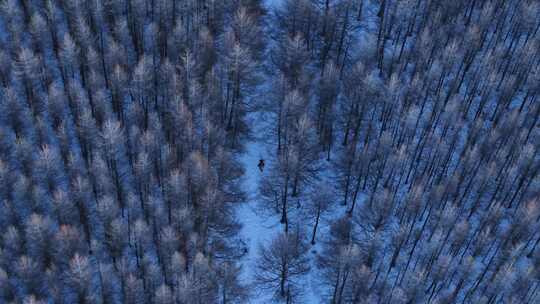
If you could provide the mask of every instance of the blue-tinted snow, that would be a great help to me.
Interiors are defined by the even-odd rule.
[[[265,145],[259,138],[255,138],[246,145],[246,150],[240,160],[245,170],[245,174],[243,184],[243,188],[247,195],[247,202],[242,205],[237,211],[238,218],[243,225],[240,235],[246,243],[248,248],[248,252],[244,259],[244,266],[243,277],[244,283],[249,284],[253,283],[255,265],[260,245],[265,245],[277,234],[281,232],[284,228],[279,222],[279,217],[275,216],[269,218],[260,214],[256,211],[257,203],[258,184],[262,175],[267,171],[261,173],[257,166],[259,159],[264,158],[267,163],[266,169],[268,169],[268,153]],[[314,282],[315,267],[312,264],[312,271],[306,276],[303,300],[304,303],[319,303],[319,293]],[[271,303],[271,294],[254,294],[250,303],[258,304],[261,303]],[[259,123],[264,120],[260,118],[261,113],[254,113],[251,118],[256,128],[261,129],[263,126]],[[314,261],[314,251],[310,251],[310,256]],[[250,288],[250,292],[255,292],[256,288]],[[256,130],[254,134],[263,134]],[[308,224],[308,232],[312,225]]]

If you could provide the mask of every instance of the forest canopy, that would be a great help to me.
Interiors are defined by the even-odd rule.
[[[97,0],[0,0],[0,303],[151,303],[155,304],[266,303],[540,303],[540,2],[536,0]]]

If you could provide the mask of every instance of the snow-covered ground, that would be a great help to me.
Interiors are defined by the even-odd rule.
[[[243,189],[247,195],[247,201],[237,209],[237,216],[243,226],[240,232],[240,236],[246,243],[248,251],[243,261],[243,267],[242,279],[245,284],[250,285],[254,282],[255,266],[261,244],[266,246],[274,236],[284,230],[278,216],[268,217],[257,212],[258,185],[262,175],[267,172],[260,172],[257,166],[260,159],[266,159],[266,168],[269,167],[270,154],[268,150],[268,146],[260,135],[266,133],[264,129],[264,113],[254,112],[249,115],[250,124],[254,129],[252,133],[255,137],[246,144],[246,149],[240,159],[245,171],[243,183]],[[310,248],[309,255],[311,262],[311,271],[306,275],[302,299],[303,304],[321,303],[321,292],[316,280],[317,270],[315,264],[316,255],[320,248],[321,242]],[[272,303],[272,295],[268,293],[258,293],[257,288],[250,288],[251,295],[250,304]],[[344,214],[345,210],[336,210],[341,208],[337,207],[327,219],[321,219],[318,235],[318,241],[328,228],[327,222]],[[283,0],[265,0],[265,5],[269,12],[279,7]],[[311,232],[312,226],[311,219],[305,219],[306,231]],[[328,169],[321,173],[322,178],[330,179]],[[269,88],[260,88],[261,93]],[[264,98],[263,92],[259,98]]]
[[[246,151],[241,160],[245,169],[244,190],[247,194],[247,201],[237,211],[238,217],[243,226],[240,235],[246,242],[248,248],[248,252],[244,258],[243,266],[244,264],[243,278],[244,282],[249,285],[253,282],[254,276],[255,263],[258,253],[259,246],[268,242],[271,238],[280,228],[279,222],[275,222],[270,219],[267,220],[257,214],[255,209],[256,205],[257,188],[261,173],[257,167],[261,146],[255,141],[246,144]],[[264,294],[254,298],[251,303],[266,303]],[[250,292],[255,291],[251,287]]]
[[[273,223],[270,219],[266,220],[256,212],[256,208],[258,188],[258,184],[262,174],[259,170],[257,166],[260,158],[265,158],[263,145],[259,144],[258,140],[254,140],[246,144],[246,150],[240,160],[245,170],[243,185],[243,189],[247,195],[247,200],[237,211],[238,216],[243,226],[241,233],[242,238],[246,241],[249,250],[247,256],[247,265],[251,267],[257,253],[258,244],[269,240],[272,233],[279,229],[279,223]],[[248,280],[252,278],[250,270],[246,268],[245,275],[245,279]]]
[[[260,159],[269,159],[266,145],[260,139],[256,137],[246,144],[246,150],[240,160],[245,170],[243,185],[243,189],[247,194],[247,200],[242,206],[237,209],[237,215],[243,226],[240,235],[246,242],[248,248],[248,252],[244,258],[244,269],[242,278],[247,285],[252,284],[254,277],[255,265],[259,250],[260,245],[268,244],[271,239],[277,234],[283,230],[283,226],[279,222],[278,216],[270,217],[264,216],[257,212],[257,204],[258,184],[262,175],[257,166]],[[312,271],[306,276],[303,300],[304,303],[319,303],[319,293],[314,282],[315,267],[312,264]],[[250,291],[254,293],[250,303],[258,304],[267,303],[271,303],[271,294],[257,294],[256,288],[250,288]],[[256,123],[262,121],[261,113],[253,113],[251,118],[258,129],[263,127],[261,123]],[[315,253],[313,247],[309,255],[314,261]],[[262,134],[265,132],[259,132],[255,130],[254,134]]]
[[[244,283],[249,285],[253,283],[255,265],[258,254],[259,247],[269,242],[273,236],[282,228],[277,218],[266,218],[257,213],[256,209],[257,205],[258,185],[262,174],[257,166],[260,159],[268,159],[264,144],[255,136],[251,141],[246,144],[246,150],[240,160],[245,170],[243,182],[243,189],[247,195],[247,201],[237,209],[237,216],[243,226],[240,235],[246,243],[248,250],[243,262],[244,267],[243,276]],[[256,130],[262,127],[260,123],[256,123],[260,120],[261,113],[256,112],[249,115],[254,124],[255,130],[252,134],[261,134]],[[250,303],[267,303],[269,300],[269,295],[259,294],[261,295],[254,294]],[[255,288],[250,288],[250,292],[256,293]]]
[[[252,285],[254,279],[255,266],[261,244],[266,246],[273,237],[284,229],[277,216],[268,217],[268,214],[264,215],[257,211],[258,185],[262,175],[268,171],[260,172],[257,166],[261,158],[266,160],[268,169],[269,154],[267,145],[262,139],[255,136],[251,141],[246,144],[246,150],[240,159],[245,171],[243,182],[243,188],[247,195],[247,201],[237,209],[237,216],[243,226],[240,232],[240,236],[246,243],[248,251],[243,261],[244,268],[242,278],[245,284]],[[343,216],[345,212],[343,206],[337,204],[321,221],[317,235],[318,242],[310,250],[308,255],[311,261],[311,270],[305,278],[302,302],[308,304],[320,302],[322,292],[316,278],[317,272],[315,263],[316,255],[321,249],[321,238],[328,230],[329,222]],[[254,123],[250,124],[255,127],[254,134],[264,134],[264,113],[257,112],[250,114],[249,120]],[[250,288],[252,295],[250,302],[254,304],[271,303],[271,294],[258,293],[256,288]],[[313,226],[312,220],[297,214],[309,235]],[[322,179],[331,180],[330,170],[324,168],[320,173]],[[362,192],[358,200],[357,207],[361,206],[366,197]]]
[[[243,184],[243,188],[247,195],[247,201],[237,209],[237,216],[243,226],[240,232],[241,238],[245,241],[248,248],[248,252],[244,258],[242,279],[248,286],[253,283],[256,260],[258,256],[260,246],[268,244],[271,239],[277,234],[283,231],[283,226],[279,223],[279,216],[271,217],[264,216],[257,212],[257,205],[258,187],[261,177],[264,172],[260,172],[257,166],[260,159],[269,160],[268,147],[262,139],[255,136],[251,141],[246,144],[246,150],[240,159],[245,171]],[[305,279],[305,285],[303,298],[303,302],[308,304],[320,302],[320,295],[316,287],[314,276],[316,272],[314,261],[315,255],[319,246],[317,245],[310,249],[309,255],[311,259],[312,269]],[[272,303],[272,295],[268,293],[258,292],[256,288],[250,288],[251,296],[249,302],[255,304]],[[254,123],[250,124],[255,128],[253,134],[265,134],[263,122],[264,120],[264,114],[260,112],[251,113],[249,118]],[[282,0],[265,0],[265,5],[269,13],[281,4]],[[260,88],[262,92],[269,88]],[[260,98],[264,98],[264,94],[261,94]],[[321,231],[325,228],[321,227]]]
[[[265,6],[269,9],[275,8],[277,6],[283,1],[281,0],[265,0]]]

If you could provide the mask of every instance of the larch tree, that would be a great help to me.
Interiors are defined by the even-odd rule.
[[[289,303],[300,301],[303,290],[300,279],[308,272],[310,268],[307,256],[307,246],[305,241],[299,230],[295,232],[287,233],[280,233],[273,238],[271,242],[267,247],[261,246],[258,260],[256,266],[257,271],[255,281],[261,288],[269,290],[278,301]]]

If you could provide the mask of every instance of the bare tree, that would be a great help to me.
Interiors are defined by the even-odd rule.
[[[310,269],[307,253],[308,248],[299,230],[294,233],[281,233],[275,236],[267,246],[261,245],[256,265],[257,272],[255,280],[257,285],[264,290],[268,290],[272,292],[277,300],[288,303],[299,301],[303,290],[301,282],[302,278]]]

